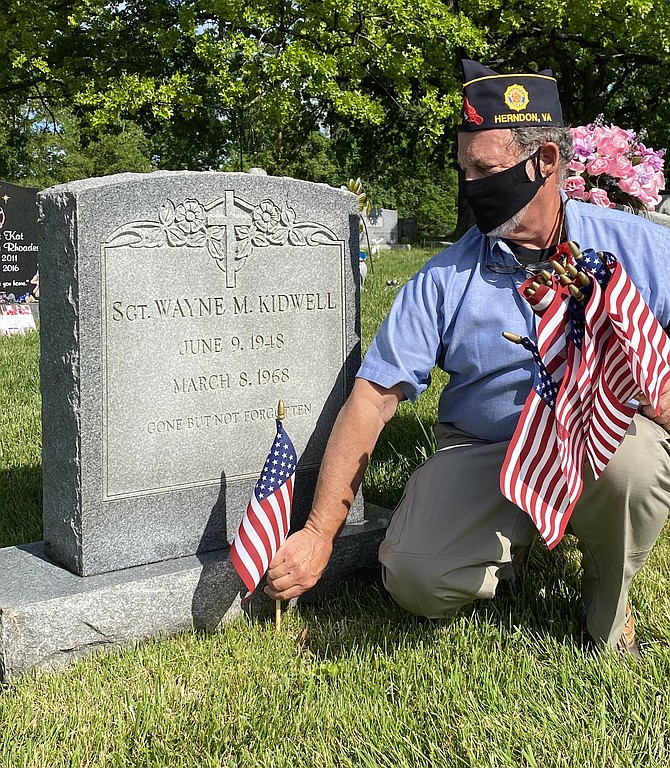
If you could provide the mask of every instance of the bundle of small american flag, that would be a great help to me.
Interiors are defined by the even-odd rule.
[[[560,541],[583,488],[583,474],[586,460],[597,480],[619,446],[636,411],[634,399],[643,392],[658,415],[660,395],[670,384],[670,340],[613,254],[588,250],[581,253],[575,243],[558,247],[566,267],[557,261],[551,262],[559,277],[546,271],[522,284],[520,292],[538,315],[537,342],[510,334],[502,334],[527,348],[534,358],[534,381],[506,455],[500,478],[501,493],[529,514],[550,549]]]
[[[250,500],[247,509],[231,547],[230,558],[248,591],[244,599],[248,599],[265,573],[269,564],[289,532],[294,480],[297,461],[294,447],[281,422],[278,418],[276,436]]]

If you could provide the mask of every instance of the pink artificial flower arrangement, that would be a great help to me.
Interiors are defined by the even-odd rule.
[[[569,174],[563,184],[563,189],[569,197],[605,207],[613,207],[617,204],[626,205],[635,209],[653,211],[660,202],[660,191],[664,189],[665,181],[663,170],[665,149],[654,150],[645,146],[640,135],[631,130],[624,130],[614,125],[604,126],[601,115],[593,124],[571,128],[573,140],[573,159],[567,167]]]

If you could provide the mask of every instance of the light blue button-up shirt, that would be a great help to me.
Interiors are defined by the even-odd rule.
[[[528,276],[504,241],[482,235],[475,226],[456,243],[433,258],[402,288],[366,355],[357,376],[389,388],[398,384],[407,398],[413,401],[429,386],[431,369],[436,365],[450,374],[450,381],[440,397],[438,420],[487,441],[510,440],[532,383],[532,358],[522,346],[511,343],[500,336],[504,330],[535,339],[535,314],[517,290]],[[639,216],[572,200],[565,203],[568,239],[576,241],[582,249],[606,250],[616,255],[663,327],[670,326],[670,230]]]

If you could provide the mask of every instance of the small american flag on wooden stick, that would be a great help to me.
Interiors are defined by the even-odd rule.
[[[295,449],[283,426],[284,402],[280,401],[276,425],[276,435],[238,531],[232,543],[230,555],[232,563],[248,590],[244,600],[248,599],[264,575],[273,557],[286,538],[290,527],[293,491],[297,460]]]

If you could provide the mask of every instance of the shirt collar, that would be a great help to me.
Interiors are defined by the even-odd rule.
[[[491,237],[487,237],[488,243],[485,255],[485,266],[495,272],[514,272],[522,267],[506,242],[500,238]]]

